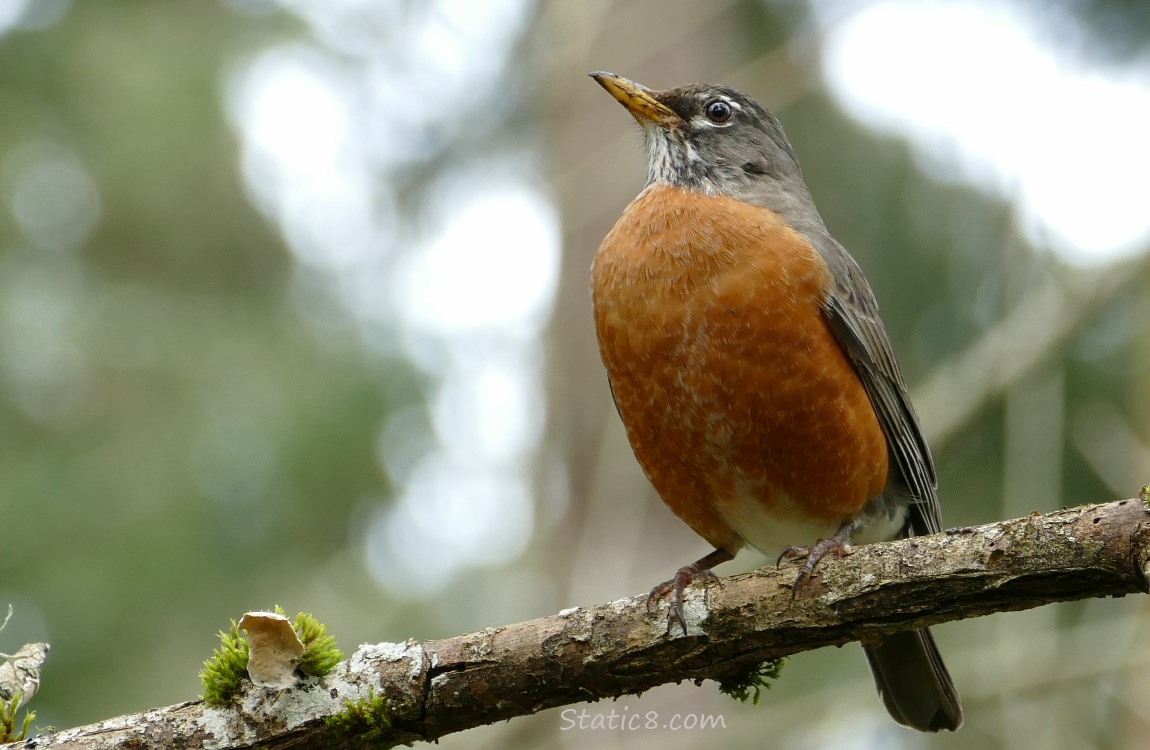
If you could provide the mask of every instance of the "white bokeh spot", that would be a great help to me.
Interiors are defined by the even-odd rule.
[[[1038,33],[1033,18],[1014,3],[966,2],[914,2],[893,0],[868,4],[831,26],[822,49],[825,75],[831,90],[854,116],[873,128],[907,134],[927,169],[941,179],[968,182],[1013,200],[1019,225],[1034,245],[1046,246],[1076,265],[1106,263],[1143,250],[1150,238],[1150,211],[1146,211],[1144,176],[1150,172],[1150,141],[1145,134],[1150,118],[1150,62],[1145,57],[1118,74],[1091,67],[1091,61],[1060,53]],[[822,1],[814,8],[828,14],[836,4]]]
[[[458,190],[440,215],[443,226],[422,252],[411,255],[402,266],[397,278],[396,298],[402,315],[424,332],[444,335],[455,334],[487,327],[508,327],[531,324],[538,330],[543,323],[557,284],[559,252],[558,220],[552,205],[537,192],[521,184],[478,184],[464,191]]]

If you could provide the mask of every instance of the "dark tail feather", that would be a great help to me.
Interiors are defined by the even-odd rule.
[[[923,731],[957,730],[963,722],[962,708],[953,684],[929,631],[925,629],[900,633],[887,637],[878,647],[864,647],[879,692],[891,716],[901,724]]]

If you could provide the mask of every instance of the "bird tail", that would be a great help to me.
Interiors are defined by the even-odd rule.
[[[887,637],[880,645],[864,648],[879,693],[892,717],[901,724],[923,731],[957,730],[963,722],[962,708],[956,691],[929,629],[898,633]]]

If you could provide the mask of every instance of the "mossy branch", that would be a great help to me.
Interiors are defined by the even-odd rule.
[[[1150,510],[1143,499],[1070,509],[886,544],[860,547],[849,557],[822,561],[818,574],[791,600],[793,568],[767,569],[726,579],[706,597],[697,586],[687,596],[688,635],[667,628],[665,613],[648,614],[641,596],[443,640],[365,646],[323,678],[305,677],[298,688],[278,692],[243,683],[237,694],[220,707],[191,702],[38,737],[36,748],[225,748],[258,745],[266,748],[385,747],[438,737],[548,708],[641,692],[667,682],[714,680],[742,698],[753,698],[768,671],[763,665],[793,653],[855,641],[876,641],[893,632],[996,612],[1025,609],[1059,601],[1147,592],[1150,561]]]

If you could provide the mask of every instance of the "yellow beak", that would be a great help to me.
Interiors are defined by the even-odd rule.
[[[600,71],[589,75],[627,109],[640,124],[653,123],[667,128],[682,124],[683,120],[679,115],[656,99],[653,91],[635,82],[614,74]]]

